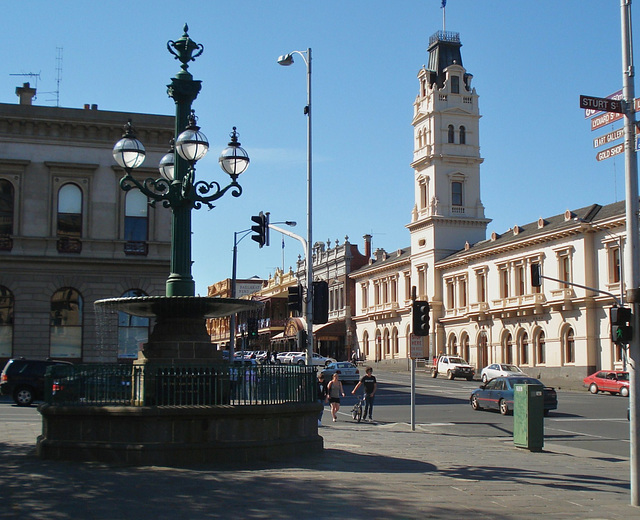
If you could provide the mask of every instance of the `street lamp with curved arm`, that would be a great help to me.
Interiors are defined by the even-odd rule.
[[[303,60],[306,66],[307,76],[307,105],[305,106],[304,113],[307,117],[307,216],[306,259],[306,279],[307,295],[306,308],[307,344],[306,361],[307,365],[312,365],[313,343],[313,295],[312,234],[312,155],[311,82],[311,47],[304,51],[293,51],[278,58],[278,64],[284,66],[288,66],[294,63],[293,55],[298,54]]]

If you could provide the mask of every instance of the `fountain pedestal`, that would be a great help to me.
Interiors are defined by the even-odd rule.
[[[144,374],[140,392],[132,397],[132,406],[70,406],[45,404],[38,407],[43,419],[43,433],[38,439],[36,450],[39,456],[46,459],[93,461],[122,464],[180,466],[207,463],[241,463],[259,460],[275,460],[322,452],[324,439],[318,435],[317,418],[322,405],[314,402],[244,405],[154,406],[156,383],[154,365],[212,365],[221,361],[221,356],[213,347],[206,332],[205,319],[253,309],[261,304],[252,301],[191,297],[140,297],[104,300],[95,303],[139,316],[156,318],[156,325],[134,364],[143,368]]]

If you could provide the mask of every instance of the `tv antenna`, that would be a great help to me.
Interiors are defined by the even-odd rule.
[[[50,91],[45,93],[50,94],[55,94],[55,99],[56,107],[60,107],[60,84],[62,80],[62,73],[63,51],[63,47],[56,47],[56,91]],[[49,99],[46,101],[54,101],[53,99]]]
[[[55,90],[56,98],[56,107],[59,107],[60,93],[60,85],[62,78],[62,73],[63,51],[63,47],[56,47],[56,92]]]
[[[34,87],[37,91],[37,83],[39,78],[40,80],[40,71],[39,73],[35,73],[29,72],[31,73],[18,73],[8,74],[11,76],[17,76],[28,77],[31,79],[35,79],[35,82]],[[34,96],[34,100],[38,97]]]

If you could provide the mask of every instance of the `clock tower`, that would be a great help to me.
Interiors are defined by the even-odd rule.
[[[472,75],[463,67],[459,33],[438,31],[429,40],[429,64],[418,72],[419,92],[414,104],[414,150],[412,166],[415,179],[415,202],[408,227],[411,236],[412,284],[416,286],[418,298],[441,301],[440,286],[435,279],[435,262],[471,244],[485,239],[487,226],[490,220],[485,218],[480,195],[480,165],[483,161],[480,155],[478,95],[472,85]]]

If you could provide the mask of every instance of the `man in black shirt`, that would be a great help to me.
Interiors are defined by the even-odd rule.
[[[372,413],[374,401],[374,396],[377,389],[377,382],[376,377],[372,375],[373,369],[370,367],[366,367],[365,374],[354,388],[352,394],[356,392],[360,386],[364,386],[365,398],[365,406],[363,414],[365,421],[368,414],[368,421],[373,423]]]

